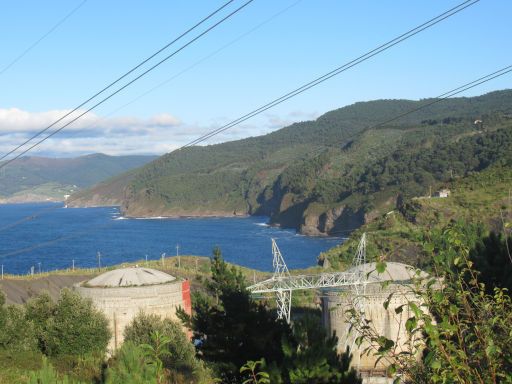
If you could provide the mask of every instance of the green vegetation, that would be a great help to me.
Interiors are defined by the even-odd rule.
[[[3,169],[0,175],[0,197],[9,197],[11,201],[20,202],[32,200],[43,201],[47,199],[58,200],[63,200],[63,196],[75,192],[79,189],[86,188],[131,169],[142,166],[155,158],[154,156],[109,156],[101,154],[95,154],[74,158],[61,158],[57,159],[38,157],[23,157]]]
[[[339,355],[336,350],[337,339],[327,335],[317,318],[305,317],[296,321],[292,328],[282,320],[276,320],[274,311],[269,309],[264,303],[257,303],[250,298],[243,275],[234,267],[229,267],[223,260],[219,249],[215,249],[211,265],[213,278],[206,284],[207,294],[195,294],[193,302],[193,315],[189,316],[182,311],[179,316],[194,331],[194,338],[198,340],[197,347],[198,354],[213,370],[222,383],[257,382],[265,382],[267,376],[272,383],[361,383],[355,371],[349,368],[350,358],[345,354]],[[256,367],[255,361],[262,362]]]
[[[369,237],[367,255],[370,260],[381,258],[415,265],[419,267],[429,269],[431,265],[431,254],[423,249],[422,244],[428,240],[427,232],[441,233],[445,226],[454,222],[458,223],[461,230],[476,244],[476,240],[491,230],[499,233],[503,231],[503,223],[512,221],[512,202],[510,198],[510,190],[512,183],[512,168],[508,166],[494,166],[484,171],[472,174],[464,178],[455,178],[443,185],[452,192],[448,198],[400,198],[398,206],[355,231],[345,243],[320,255],[320,260],[327,259],[332,267],[341,268],[349,264],[352,259],[357,243],[362,232],[366,232]]]
[[[77,293],[64,288],[58,301],[54,304],[49,295],[43,294],[29,301],[26,306],[26,319],[33,324],[36,338],[40,351],[49,356],[103,354],[106,350],[111,335],[108,329],[108,322],[104,315],[94,307],[91,301],[83,298]]]
[[[383,125],[381,123],[431,101],[383,100],[355,104],[325,114],[314,121],[297,123],[267,135],[210,146],[186,148],[164,156],[125,177],[121,176],[96,188],[73,196],[74,204],[86,204],[99,196],[116,196],[121,199],[122,191],[128,191],[121,207],[125,213],[132,216],[155,215],[262,214],[269,215],[274,223],[297,228],[306,234],[343,234],[392,209],[400,193],[404,198],[426,195],[430,187],[436,188],[456,178],[480,171],[494,164],[509,163],[511,158],[511,133],[512,91],[506,90],[471,98],[456,98],[447,100]],[[484,120],[483,124],[474,124],[475,119]]]
[[[188,382],[192,381],[200,383],[204,382],[208,382],[209,374],[203,363],[195,357],[195,350],[192,344],[183,331],[181,324],[168,319],[163,319],[155,315],[147,315],[141,312],[124,331],[125,341],[129,341],[136,345],[146,345],[152,347],[154,352],[158,346],[154,339],[154,335],[161,335],[169,340],[165,347],[166,353],[161,358],[163,366],[167,369],[172,381],[181,382]]]
[[[75,383],[78,379],[88,381],[99,379],[101,375],[101,362],[105,353],[110,334],[105,316],[93,307],[91,302],[68,290],[63,290],[58,302],[53,302],[48,295],[44,294],[36,297],[23,306],[5,305],[3,295],[0,296],[0,361],[3,368],[0,372],[0,382],[29,382],[54,383],[57,375],[62,383]],[[67,375],[60,375],[56,372],[65,372]]]
[[[358,344],[366,343],[366,351],[376,354],[389,364],[389,373],[397,376],[395,382],[420,383],[512,383],[512,301],[508,291],[489,279],[487,266],[480,265],[481,269],[471,259],[480,259],[491,254],[496,262],[495,266],[509,269],[512,264],[509,252],[507,258],[499,257],[499,249],[506,248],[505,241],[500,241],[493,235],[490,242],[499,244],[498,250],[490,246],[489,239],[479,239],[486,247],[477,246],[471,250],[474,238],[468,236],[456,225],[449,225],[440,233],[427,233],[430,241],[423,243],[425,250],[432,255],[433,272],[425,278],[418,274],[407,293],[395,293],[403,295],[406,303],[392,309],[397,313],[410,313],[403,325],[407,332],[407,339],[401,341],[405,347],[398,348],[397,340],[391,340],[378,333],[370,320],[362,321],[362,316],[355,308],[350,311],[351,323],[359,333]],[[391,294],[384,304],[385,309],[390,304]]]

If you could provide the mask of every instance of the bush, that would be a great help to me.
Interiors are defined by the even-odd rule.
[[[14,305],[8,306],[3,305],[5,300],[0,292],[0,349],[11,351],[28,351],[36,349],[36,341],[34,329],[31,323],[26,320],[25,311],[23,307]]]
[[[81,297],[78,293],[64,289],[57,303],[53,303],[50,297],[46,294],[41,295],[27,304],[27,318],[34,323],[37,338],[42,352],[49,356],[66,355],[104,354],[111,336],[106,318],[100,311],[95,308],[90,300]]]
[[[168,346],[169,355],[162,358],[164,366],[171,372],[171,376],[175,376],[175,381],[180,377],[185,380],[193,380],[200,382],[208,377],[207,371],[204,367],[202,362],[195,357],[195,351],[194,347],[185,334],[181,325],[173,320],[140,312],[126,328],[124,332],[125,342],[131,342],[137,345],[147,344],[155,347],[152,335],[158,333],[165,337],[170,339]]]
[[[30,373],[28,381],[28,384],[79,384],[82,382],[72,380],[66,375],[59,377],[58,373],[53,366],[47,359],[44,355],[43,357],[42,362],[42,367],[40,370]]]
[[[121,348],[118,351],[115,357],[113,366],[107,370],[107,375],[106,384],[137,384],[142,383],[149,384],[156,383],[156,369],[154,365],[149,365],[142,347],[130,341],[125,341]]]

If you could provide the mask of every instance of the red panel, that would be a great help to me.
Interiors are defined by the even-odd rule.
[[[187,314],[191,315],[192,313],[191,299],[190,288],[190,281],[185,279],[182,283],[182,297],[184,309]]]

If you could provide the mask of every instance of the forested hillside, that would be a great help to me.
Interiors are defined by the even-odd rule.
[[[264,214],[270,216],[273,223],[296,228],[306,234],[339,234],[353,229],[395,207],[398,195],[402,198],[424,195],[454,178],[485,169],[492,164],[510,161],[512,150],[512,91],[506,90],[470,98],[457,98],[445,100],[391,122],[387,121],[432,101],[384,100],[357,103],[325,114],[314,121],[297,123],[267,135],[210,146],[187,148],[160,158],[132,173],[104,183],[93,189],[72,196],[72,205],[100,204],[103,198],[118,202],[127,216]]]
[[[56,200],[63,200],[63,196],[83,188],[89,187],[99,182],[143,165],[155,159],[155,156],[109,156],[102,154],[94,154],[73,158],[22,157],[0,171],[0,200],[2,197],[10,201],[43,200],[47,199]]]
[[[404,262],[429,270],[432,265],[432,250],[423,246],[428,243],[433,243],[440,248],[444,247],[445,230],[451,227],[463,233],[467,239],[474,241],[486,236],[489,231],[503,235],[506,231],[510,236],[509,224],[512,220],[512,163],[509,156],[509,161],[492,166],[481,172],[472,173],[465,177],[456,177],[444,185],[452,192],[447,198],[425,197],[404,198],[399,202],[398,207],[381,215],[370,223],[364,225],[354,232],[346,242],[320,255],[321,264],[328,259],[328,265],[337,268],[351,263],[359,239],[363,232],[367,232],[367,256],[370,260],[381,259]]]

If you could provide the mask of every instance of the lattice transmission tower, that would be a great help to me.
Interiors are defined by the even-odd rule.
[[[345,287],[351,289],[358,302],[357,307],[360,311],[364,311],[364,305],[360,299],[365,293],[365,288],[368,283],[366,273],[365,274],[362,267],[366,262],[366,234],[364,233],[361,238],[352,264],[354,268],[350,269],[349,272],[330,272],[318,274],[302,275],[291,275],[275,240],[272,239],[273,264],[274,272],[272,277],[268,279],[249,286],[248,289],[253,295],[257,295],[270,293],[275,294],[277,306],[277,312],[278,318],[283,319],[290,323],[292,291],[297,290],[330,288]]]

